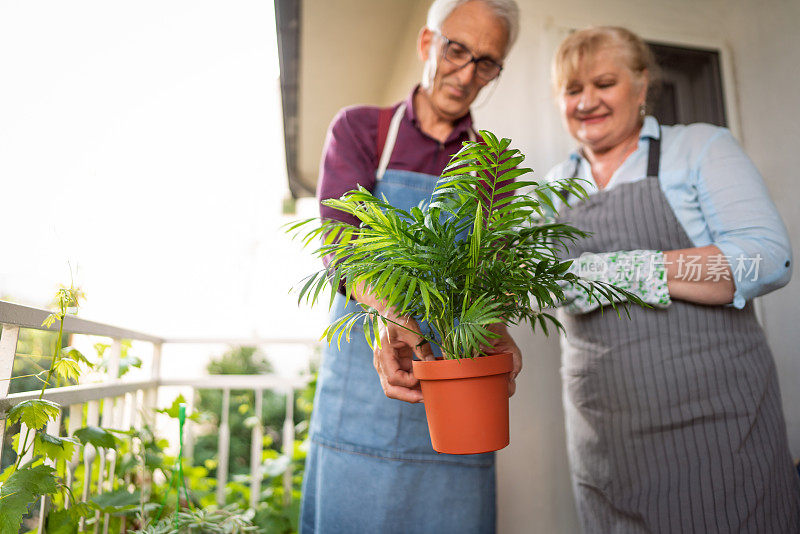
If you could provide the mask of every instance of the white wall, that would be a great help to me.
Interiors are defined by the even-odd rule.
[[[541,176],[567,153],[573,144],[563,132],[549,90],[549,64],[552,53],[568,29],[603,24],[624,25],[650,40],[721,48],[732,128],[760,169],[795,244],[800,243],[800,185],[794,169],[800,141],[800,71],[795,62],[800,40],[796,27],[800,22],[800,2],[789,0],[624,1],[564,0],[520,0],[522,15],[520,37],[490,101],[472,110],[479,126],[511,138],[528,156],[527,164]],[[515,332],[523,347],[525,362],[511,406],[512,444],[499,454],[499,532],[558,533],[578,531],[567,471],[560,386],[558,341],[519,328]],[[763,320],[778,367],[792,451],[795,457],[800,455],[800,328],[796,327],[800,297],[800,273],[789,286],[763,299]],[[401,61],[394,84],[410,86],[419,78],[419,65]]]
[[[800,269],[797,264],[800,259],[800,212],[797,208],[800,201],[800,183],[795,162],[800,146],[800,70],[796,63],[796,55],[800,48],[800,37],[796,29],[800,19],[800,2],[775,0],[759,2],[739,0],[730,4],[725,14],[725,32],[729,34],[734,63],[744,146],[759,168],[787,226],[795,255],[794,278],[787,287],[763,298],[764,323],[769,341],[777,362],[792,453],[800,458],[800,329],[797,325],[800,297]]]

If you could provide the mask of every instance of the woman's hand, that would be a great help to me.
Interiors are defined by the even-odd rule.
[[[584,279],[609,283],[633,293],[655,308],[669,307],[672,298],[705,305],[723,305],[733,302],[735,287],[731,266],[716,245],[661,252],[655,251],[621,251],[598,254],[585,254],[575,260],[569,270]],[[570,285],[564,290],[568,300],[565,304],[567,313],[579,314],[586,313],[610,303],[601,295],[590,296],[582,287]]]
[[[374,366],[379,376],[382,388],[387,397],[412,403],[417,403],[423,400],[418,379],[414,377],[411,363],[415,354],[421,360],[431,360],[435,358],[430,345],[421,337],[419,327],[415,319],[408,317],[398,317],[389,315],[388,318],[395,323],[389,322],[385,323],[381,330],[380,348],[376,347],[374,351]]]
[[[586,281],[613,284],[617,289],[628,291],[650,306],[657,308],[667,308],[671,303],[666,276],[664,253],[653,250],[635,250],[633,251],[619,251],[595,254],[586,252],[574,260],[568,271]],[[615,292],[607,296],[598,290],[590,292],[578,284],[563,282],[563,286],[565,299],[562,303],[566,312],[572,314],[583,314],[611,304],[610,298],[615,302],[623,302],[628,299],[622,294]]]

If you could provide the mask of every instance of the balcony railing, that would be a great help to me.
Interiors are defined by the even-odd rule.
[[[67,415],[66,435],[70,436],[81,427],[89,425],[123,429],[141,429],[146,422],[154,425],[160,387],[175,386],[221,390],[223,395],[219,429],[216,500],[221,507],[225,502],[225,489],[229,473],[230,433],[229,418],[231,390],[253,390],[255,394],[255,417],[262,421],[262,392],[269,391],[286,395],[286,413],[282,429],[283,454],[291,457],[295,437],[294,414],[294,393],[308,384],[309,376],[286,377],[279,375],[210,375],[194,378],[162,376],[162,351],[167,344],[220,344],[258,346],[290,344],[305,346],[311,355],[319,345],[319,341],[308,339],[216,339],[161,338],[68,315],[64,321],[64,333],[82,336],[99,336],[111,339],[108,378],[102,382],[47,389],[42,397],[62,405],[62,412],[57,419],[48,423],[46,430],[51,435],[59,436],[62,416]],[[0,301],[0,443],[0,450],[4,442],[7,412],[16,404],[39,396],[39,391],[8,394],[20,330],[27,329],[58,331],[58,323],[49,328],[41,326],[49,311]],[[117,451],[110,449],[96,449],[88,443],[66,464],[67,484],[71,485],[73,474],[79,463],[83,462],[85,475],[82,498],[85,502],[93,487],[97,493],[111,491]],[[123,340],[140,341],[152,345],[152,358],[146,378],[131,379],[119,378],[120,361]],[[252,427],[250,465],[251,507],[255,508],[261,492],[262,475],[263,429],[260,423]],[[284,499],[291,500],[292,476],[291,463],[283,475]],[[39,532],[43,531],[47,510],[46,502],[43,498],[39,521]],[[101,523],[105,534],[108,530],[108,516],[101,521],[98,516],[93,531],[98,534]],[[190,452],[192,426],[188,423],[186,441]],[[100,462],[96,480],[92,480],[94,462]],[[149,488],[144,487],[141,495],[146,495]]]

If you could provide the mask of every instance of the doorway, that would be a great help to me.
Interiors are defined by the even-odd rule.
[[[657,118],[660,124],[668,125],[701,122],[727,127],[728,123],[725,111],[725,104],[720,66],[720,56],[718,51],[708,49],[688,48],[648,42],[662,71],[662,81],[660,89],[650,104],[651,114]]]

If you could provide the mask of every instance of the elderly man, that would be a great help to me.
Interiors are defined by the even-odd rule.
[[[456,456],[434,453],[430,442],[419,384],[410,372],[413,355],[425,360],[433,356],[429,345],[418,346],[420,338],[408,330],[393,326],[382,332],[383,350],[374,354],[359,332],[353,331],[350,342],[328,348],[320,372],[311,427],[311,445],[306,462],[300,532],[390,533],[395,532],[493,532],[495,527],[495,475],[493,454]],[[504,59],[518,32],[518,8],[513,0],[436,0],[429,9],[427,23],[418,36],[418,53],[424,64],[422,81],[403,102],[386,109],[363,106],[341,110],[331,124],[325,145],[318,195],[320,199],[337,198],[359,184],[405,210],[430,197],[440,172],[464,141],[475,139],[469,108],[481,90],[500,75]],[[514,353],[516,366],[509,383],[509,392],[513,394],[513,380],[521,365],[520,352],[503,326],[493,348]],[[361,308],[338,293],[332,311],[332,319]],[[363,286],[354,297],[359,301],[392,314]],[[321,216],[358,224],[355,218],[321,205]],[[397,321],[413,331],[420,331],[414,318],[396,317]]]

